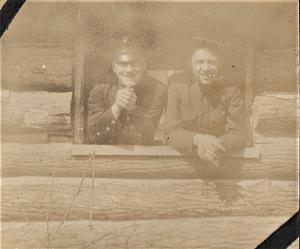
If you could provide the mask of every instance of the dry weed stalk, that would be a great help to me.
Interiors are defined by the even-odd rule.
[[[89,219],[89,225],[92,226],[92,220],[93,212],[93,208],[95,204],[94,196],[95,180],[95,168],[93,163],[92,166],[92,181],[91,198],[90,214]],[[95,158],[95,154],[93,153],[91,157],[92,157],[93,161]]]
[[[67,207],[64,213],[64,215],[60,223],[57,228],[54,232],[51,238],[51,235],[50,237],[50,241],[53,240],[61,228],[65,221],[68,215],[70,210],[73,205],[76,198],[79,194],[84,181],[86,176],[87,170],[89,167],[93,158],[92,154],[90,152],[89,157],[89,159],[87,164],[82,175],[80,183],[77,190],[73,196],[71,201]]]

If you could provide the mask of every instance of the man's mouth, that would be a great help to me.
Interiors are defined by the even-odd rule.
[[[122,77],[130,79],[134,78],[134,75],[122,75]]]
[[[135,78],[137,75],[137,73],[131,73],[129,74],[122,74],[123,77],[128,78]]]
[[[123,81],[124,84],[131,85],[135,85],[139,82],[136,81],[138,81],[137,76],[136,74],[132,75],[133,74],[127,75],[129,74],[123,74],[122,73],[121,78],[122,76],[121,81]]]
[[[205,73],[199,73],[199,75],[207,79],[216,79],[216,77],[215,73],[209,72]]]

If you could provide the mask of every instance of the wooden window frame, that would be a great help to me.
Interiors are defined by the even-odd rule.
[[[75,48],[74,56],[75,54],[73,73],[73,101],[72,105],[73,113],[73,144],[82,144],[86,141],[85,136],[85,114],[84,116],[85,108],[85,94],[84,69],[85,57],[84,59],[85,43],[84,26],[81,22],[79,17],[77,35],[75,43]],[[252,109],[251,109],[254,97],[254,91],[253,87],[255,78],[255,62],[256,52],[254,47],[245,47],[245,80],[244,86],[245,92],[244,101],[245,123],[246,131],[249,137],[246,147],[250,147],[253,146],[253,138],[252,115]]]

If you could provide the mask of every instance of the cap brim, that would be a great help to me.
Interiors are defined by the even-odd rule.
[[[136,48],[122,48],[124,49],[119,49],[113,54],[113,58],[114,60],[124,62],[136,60],[142,57],[142,51]]]
[[[228,45],[222,42],[205,38],[201,37],[192,37],[191,42],[193,46],[193,47],[197,47],[202,48],[200,47],[211,48],[226,49],[227,46]]]

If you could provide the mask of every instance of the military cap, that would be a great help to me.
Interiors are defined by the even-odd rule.
[[[231,44],[221,41],[214,40],[202,37],[193,37],[191,40],[189,55],[190,57],[196,50],[201,49],[206,49],[210,51],[217,56],[224,68],[225,69],[235,70],[240,66],[237,66],[241,64],[241,52],[239,47],[232,44]]]
[[[126,60],[133,60],[139,58],[141,58],[144,54],[144,50],[142,46],[142,43],[137,36],[127,33],[117,33],[115,34],[114,34],[111,40],[111,59],[113,60],[120,61],[126,58]]]
[[[224,57],[228,57],[229,52],[229,48],[228,44],[225,43],[220,41],[210,39],[202,37],[193,37],[192,36],[190,50],[191,48],[190,54],[191,54],[197,50],[200,49],[207,49],[211,51],[215,54],[216,54],[219,59],[223,61]]]

